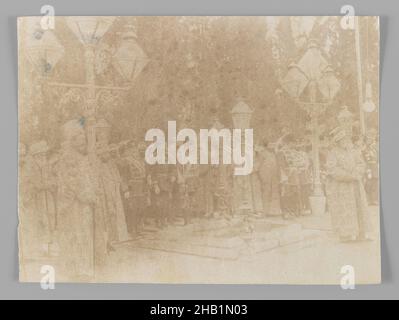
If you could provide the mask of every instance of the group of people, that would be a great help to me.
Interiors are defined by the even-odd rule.
[[[196,218],[223,217],[230,220],[237,211],[235,181],[231,165],[147,165],[144,158],[145,145],[141,142],[130,140],[115,144],[110,141],[110,126],[106,120],[98,120],[96,126],[96,146],[94,155],[87,152],[87,133],[82,122],[78,120],[70,120],[62,126],[62,142],[59,150],[51,152],[45,140],[39,141],[28,146],[20,144],[20,197],[19,201],[21,229],[20,238],[23,258],[54,254],[64,257],[66,269],[73,274],[91,277],[96,266],[105,262],[107,256],[117,244],[136,238],[147,224],[161,229],[168,225],[189,224]],[[361,143],[352,143],[351,138],[343,129],[338,128],[332,134],[331,145],[322,164],[325,175],[323,184],[327,199],[328,211],[332,218],[332,222],[341,240],[345,241],[368,237],[369,223],[367,200],[373,205],[378,199],[378,163],[375,139]],[[258,216],[278,216],[289,218],[311,213],[309,198],[312,193],[312,166],[309,145],[295,139],[292,134],[286,133],[275,142],[263,141],[255,146],[254,172],[248,176],[252,201],[250,212]],[[370,198],[366,199],[364,184],[368,189]]]
[[[277,216],[281,215],[285,218],[290,218],[310,213],[309,197],[311,193],[312,180],[311,169],[311,163],[309,153],[309,146],[298,140],[296,140],[292,134],[286,133],[275,142],[264,141],[256,147],[256,154],[254,162],[255,171],[252,178],[253,190],[260,192],[261,196],[254,199],[255,208],[255,212],[261,215],[272,216]],[[258,199],[263,201],[256,201]]]
[[[68,121],[61,127],[62,135],[59,150],[51,150],[46,141],[42,140],[33,143],[28,147],[21,143],[19,153],[19,162],[20,195],[19,202],[21,259],[48,257],[52,255],[62,257],[65,270],[72,275],[80,275],[84,278],[93,276],[96,267],[104,264],[109,253],[115,250],[116,245],[137,238],[146,224],[160,229],[181,219],[184,225],[191,222],[192,217],[202,214],[213,213],[220,209],[223,215],[232,215],[224,188],[232,187],[226,170],[221,170],[215,165],[200,173],[198,167],[187,165],[170,166],[166,165],[149,166],[144,159],[144,143],[133,140],[123,141],[116,144],[110,141],[111,125],[104,119],[98,120],[95,126],[96,142],[94,153],[88,150],[87,129],[84,122],[77,119]],[[206,190],[205,199],[200,198],[201,190]],[[201,208],[203,202],[207,202],[207,208]]]
[[[371,129],[366,136],[354,138],[351,131],[346,128],[338,126],[330,132],[328,146],[321,150],[320,159],[322,189],[326,196],[327,213],[331,216],[332,225],[340,240],[345,241],[372,239],[371,232],[372,231],[369,206],[378,204],[379,191],[377,133],[376,129]],[[310,214],[311,210],[310,199],[313,193],[313,169],[310,153],[311,149],[300,141],[296,141],[290,133],[282,137],[275,143],[264,143],[258,150],[255,162],[255,176],[253,180],[260,186],[263,214],[270,215],[281,215],[286,218]]]

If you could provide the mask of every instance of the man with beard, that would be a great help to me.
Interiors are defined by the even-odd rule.
[[[106,255],[106,250],[104,234],[105,228],[102,212],[96,209],[98,189],[98,183],[97,176],[86,152],[87,146],[84,128],[80,120],[70,120],[62,126],[63,141],[59,160],[56,167],[57,179],[57,207],[58,211],[57,220],[57,231],[60,250],[60,256],[64,265],[67,277],[74,280],[81,281],[91,280],[95,275],[95,268],[103,263]]]
[[[341,241],[345,242],[349,241],[371,239],[370,234],[370,219],[367,205],[367,201],[363,183],[363,177],[365,170],[365,163],[360,153],[354,149],[353,145],[347,132],[340,128],[336,128],[331,133],[334,144],[328,155],[327,162],[327,174],[326,193],[329,211],[333,227]]]

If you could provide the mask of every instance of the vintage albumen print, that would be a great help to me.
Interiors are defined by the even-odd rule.
[[[56,282],[196,283],[305,284],[380,283],[379,180],[379,17],[341,17],[183,16],[153,17],[72,16],[54,18],[54,24],[48,24],[40,17],[18,18],[19,104],[19,281],[38,283],[49,269]]]

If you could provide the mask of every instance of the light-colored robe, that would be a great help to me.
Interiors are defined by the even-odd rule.
[[[127,227],[123,204],[120,191],[121,189],[122,180],[117,165],[112,159],[107,162],[101,162],[99,166],[100,170],[99,171],[101,182],[101,186],[103,189],[104,199],[104,209],[106,213],[106,220],[109,242],[120,242],[129,240],[130,238]]]
[[[23,202],[20,208],[21,227],[23,231],[25,241],[23,245],[25,245],[25,256],[30,257],[41,256],[45,253],[47,245],[53,241],[56,219],[56,208],[54,196],[56,189],[56,182],[50,164],[46,163],[40,166],[35,161],[33,157],[28,157],[25,165],[21,170],[21,187]]]
[[[365,170],[365,164],[359,152],[354,149],[350,148],[346,150],[342,148],[336,147],[329,152],[327,159],[327,172],[328,176],[326,186],[326,191],[329,211],[331,215],[332,223],[334,228],[340,237],[356,237],[364,234],[370,231],[370,224],[366,196],[362,180]]]
[[[89,161],[88,157],[77,152],[71,149],[63,150],[63,151],[56,168],[58,184],[57,208],[58,208],[57,232],[60,249],[60,257],[64,260],[67,273],[73,276],[93,277],[95,274],[95,267],[103,260],[106,254],[106,250],[104,238],[104,224],[101,213],[96,210],[97,192],[98,182]]]

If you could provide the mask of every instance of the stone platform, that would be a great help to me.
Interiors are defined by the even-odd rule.
[[[258,254],[267,251],[304,241],[311,238],[317,237],[318,231],[307,230],[303,229],[301,224],[291,221],[262,218],[249,218],[246,216],[237,216],[229,220],[223,218],[199,219],[186,226],[180,221],[175,225],[169,226],[160,230],[156,230],[149,228],[144,230],[142,237],[130,243],[129,246],[151,250],[157,250],[176,253],[186,255],[198,256],[206,258],[236,260],[240,258]]]

